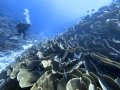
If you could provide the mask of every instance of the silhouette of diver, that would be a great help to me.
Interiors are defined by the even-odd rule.
[[[20,35],[19,36],[22,34],[23,34],[23,38],[24,40],[26,36],[26,32],[25,31],[29,28],[30,28],[31,25],[30,24],[26,24],[26,23],[21,22],[17,24],[16,27],[18,30],[18,34],[14,34],[16,35]]]

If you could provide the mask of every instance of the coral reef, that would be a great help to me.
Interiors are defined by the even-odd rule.
[[[119,1],[115,1],[109,6],[105,6],[99,9],[99,11],[90,16],[89,19],[84,18],[82,22],[81,20],[78,24],[73,27],[69,28],[69,30],[55,38],[46,42],[38,43],[34,45],[29,49],[23,53],[20,57],[16,58],[16,62],[6,67],[6,69],[1,72],[0,77],[0,90],[120,90],[120,26],[119,15],[120,3]]]

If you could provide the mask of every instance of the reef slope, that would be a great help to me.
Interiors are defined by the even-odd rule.
[[[83,18],[83,20],[73,27],[69,28],[66,32],[53,39],[46,42],[38,43],[34,45],[29,49],[23,53],[20,57],[16,58],[16,60],[13,64],[9,65],[6,69],[1,72],[0,77],[0,90],[120,90],[120,4],[119,0],[114,2],[108,6],[101,7],[98,11],[90,16],[88,14],[87,16]]]

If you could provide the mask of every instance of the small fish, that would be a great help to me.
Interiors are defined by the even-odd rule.
[[[89,13],[89,10],[86,12]]]
[[[94,11],[94,9],[90,10],[93,11]]]

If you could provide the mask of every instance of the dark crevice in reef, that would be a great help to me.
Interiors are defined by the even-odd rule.
[[[107,6],[105,6],[101,8],[97,12],[90,16],[89,15],[87,16],[81,21],[76,25],[74,27],[70,28],[64,33],[53,39],[46,42],[40,42],[34,45],[20,56],[21,57],[16,58],[16,62],[10,65],[4,69],[0,75],[0,90],[120,90],[120,1],[118,0]]]

